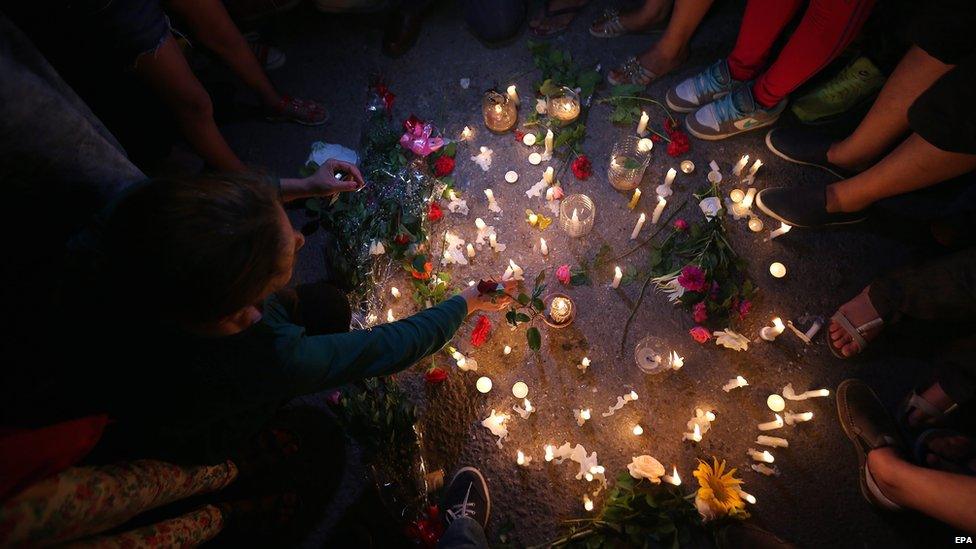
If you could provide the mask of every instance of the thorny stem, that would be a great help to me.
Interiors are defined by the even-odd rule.
[[[645,295],[646,289],[653,276],[653,273],[649,273],[642,285],[640,293],[636,302],[631,310],[624,327],[618,352],[618,356],[622,355],[624,346],[627,339],[630,326],[638,308],[642,302]]]
[[[610,103],[615,100],[624,99],[636,100],[650,103],[655,105],[665,112],[669,119],[676,123],[676,121],[668,108],[659,101],[644,97],[636,96],[611,96],[613,97],[604,98],[597,101],[601,103]]]

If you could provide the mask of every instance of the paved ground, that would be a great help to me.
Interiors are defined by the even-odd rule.
[[[485,397],[474,390],[475,373],[454,372],[444,385],[425,388],[419,368],[401,377],[421,402],[428,460],[433,468],[474,464],[484,471],[494,493],[493,530],[512,524],[517,545],[541,543],[559,533],[561,520],[583,515],[581,496],[590,486],[573,479],[573,465],[544,464],[541,448],[546,443],[578,442],[597,454],[612,478],[636,455],[648,453],[669,465],[674,463],[688,482],[697,458],[721,457],[742,468],[747,490],[759,499],[752,511],[758,523],[806,547],[904,547],[950,538],[928,521],[910,516],[887,518],[873,511],[858,494],[854,453],[837,423],[833,398],[812,401],[800,408],[816,413],[813,422],[776,432],[790,439],[791,448],[774,452],[783,476],[768,479],[749,470],[746,453],[757,433],[755,425],[772,417],[764,398],[790,381],[798,388],[831,387],[851,375],[869,380],[892,405],[920,373],[922,346],[908,340],[895,352],[881,351],[851,363],[833,359],[821,340],[809,348],[787,333],[774,344],[758,342],[743,354],[695,344],[685,332],[692,325],[688,315],[672,309],[661,294],[650,294],[638,314],[623,356],[616,356],[622,325],[638,290],[635,284],[614,292],[605,287],[612,273],[600,271],[593,286],[569,290],[579,306],[579,317],[569,329],[544,331],[543,353],[527,353],[522,335],[500,327],[487,345],[473,354],[497,388]],[[366,85],[371,72],[383,73],[397,94],[397,117],[413,114],[436,121],[449,134],[469,125],[480,131],[474,145],[487,145],[496,151],[493,166],[486,174],[468,160],[469,150],[460,151],[457,178],[473,209],[467,218],[448,215],[440,228],[451,228],[472,240],[474,217],[482,216],[497,228],[509,250],[497,256],[482,251],[472,266],[455,269],[456,281],[500,274],[510,256],[533,276],[538,270],[593,257],[604,243],[623,252],[637,215],[625,209],[627,198],[610,189],[605,174],[610,147],[622,130],[609,125],[604,107],[593,109],[585,149],[595,163],[595,177],[586,182],[563,178],[567,192],[583,192],[594,198],[599,212],[594,232],[582,240],[571,241],[554,225],[544,233],[552,252],[545,263],[535,249],[539,234],[521,221],[523,208],[540,206],[523,194],[542,172],[524,161],[528,151],[509,136],[491,136],[480,122],[480,89],[516,82],[525,94],[535,78],[524,35],[503,48],[487,49],[467,33],[451,5],[433,12],[416,48],[400,60],[391,60],[379,55],[379,30],[363,18],[322,16],[303,9],[282,18],[275,27],[289,62],[272,76],[285,92],[324,99],[332,107],[334,119],[325,129],[269,124],[256,120],[229,122],[223,127],[232,145],[244,159],[280,174],[294,173],[303,164],[311,141],[322,140],[354,147],[358,143]],[[868,283],[874,275],[923,253],[924,231],[902,218],[895,224],[873,224],[842,231],[795,231],[771,244],[739,222],[730,223],[733,244],[749,263],[749,272],[762,289],[753,312],[740,329],[752,338],[772,316],[795,319],[807,313],[826,315]],[[674,205],[703,183],[708,160],[717,160],[726,174],[742,153],[765,161],[757,187],[814,185],[823,181],[824,174],[785,163],[765,150],[762,132],[716,143],[693,142],[689,156],[699,168],[692,176],[678,175]],[[653,96],[662,97],[667,86],[731,49],[743,2],[723,2],[698,32],[687,67],[651,86]],[[589,36],[585,26],[604,6],[592,5],[574,24],[571,32],[555,41],[582,61],[612,66],[650,41],[646,36],[600,41]],[[683,371],[650,380],[636,369],[632,356],[635,343],[649,333],[665,339],[687,358]],[[503,450],[479,423],[491,409],[509,410],[515,402],[508,388],[518,379],[527,381],[537,413],[527,420],[514,418]],[[598,417],[579,429],[570,410],[582,404],[599,411],[633,388],[641,398],[610,419]],[[715,409],[718,417],[700,445],[681,442],[681,432],[696,406]],[[654,187],[677,162],[655,149],[641,206],[648,214]],[[320,259],[313,241],[301,259],[300,279],[315,278]],[[505,213],[496,219],[487,210],[480,190],[491,186]],[[750,387],[727,394],[719,388],[738,373],[748,378]],[[788,276],[780,281],[768,276],[767,267],[774,259],[787,264]],[[515,449],[523,449],[536,460],[525,470],[515,466]],[[501,177],[510,168],[524,176],[516,185],[506,184]],[[573,367],[585,353],[594,363],[585,375]],[[646,434],[637,439],[628,430],[639,419]],[[511,356],[502,359],[501,350],[506,343],[516,348]],[[693,220],[699,213],[689,205],[682,216]],[[472,79],[468,91],[457,85],[460,78]],[[887,236],[894,225],[901,228],[898,238]],[[466,342],[471,325],[462,329],[460,340]]]

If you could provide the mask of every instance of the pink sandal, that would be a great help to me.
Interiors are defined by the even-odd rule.
[[[309,126],[318,126],[326,123],[329,118],[329,114],[323,105],[315,101],[289,97],[291,96],[284,95],[279,103],[274,109],[274,114],[268,116],[268,120],[275,121],[290,121]]]

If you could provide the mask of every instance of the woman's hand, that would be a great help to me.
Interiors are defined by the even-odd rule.
[[[308,179],[310,190],[319,196],[331,196],[340,192],[349,192],[358,190],[366,185],[362,176],[356,165],[335,159],[329,159]]]
[[[460,295],[466,300],[468,307],[468,313],[470,314],[476,311],[499,311],[504,309],[512,303],[512,298],[509,296],[517,292],[520,285],[518,281],[511,281],[503,282],[504,288],[504,295],[499,296],[495,293],[481,294],[478,289],[478,285],[470,286],[464,289]]]

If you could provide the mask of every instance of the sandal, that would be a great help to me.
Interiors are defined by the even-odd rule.
[[[615,86],[623,84],[633,84],[646,87],[659,76],[641,65],[636,56],[629,58],[619,67],[608,72],[607,76],[607,80],[610,84]]]
[[[583,10],[589,4],[588,0],[582,2],[582,3],[554,10],[550,9],[550,0],[546,0],[543,11],[543,17],[537,22],[530,22],[529,29],[532,34],[537,37],[549,37],[554,36],[563,32],[567,29],[577,14]],[[549,26],[545,23],[564,15],[573,15],[573,17],[563,25]]]
[[[959,408],[958,403],[954,403],[944,410],[921,396],[914,388],[909,396],[905,398],[899,406],[897,419],[904,433],[918,432],[919,428],[930,427],[942,424],[947,416]],[[919,411],[926,417],[921,424],[913,427],[909,422],[909,418],[914,411]]]
[[[946,472],[976,476],[976,442],[970,437],[958,431],[944,428],[940,429],[930,429],[922,433],[916,441],[914,449],[914,455],[917,464]],[[930,444],[941,442],[942,449],[932,448]]]
[[[329,114],[325,107],[319,103],[314,101],[296,98],[285,95],[274,109],[275,113],[267,117],[269,121],[290,121],[309,126],[316,126],[321,125],[327,122],[329,118]]]
[[[868,345],[869,340],[873,340],[884,323],[883,319],[874,312],[875,317],[857,326],[849,319],[842,309],[849,304],[863,297],[873,309],[866,289],[861,294],[842,306],[831,318],[831,322],[842,328],[844,333],[850,337],[850,341],[845,341],[843,337],[834,340],[833,336],[834,330],[828,330],[829,336],[827,344],[833,355],[841,359],[846,359],[864,352]],[[843,348],[851,342],[857,344],[857,351],[846,357],[842,352]],[[840,347],[834,346],[837,341],[841,343]]]
[[[884,447],[903,448],[897,433],[897,427],[874,391],[862,381],[854,379],[847,379],[838,386],[836,400],[839,419],[844,432],[853,443],[858,456],[860,473],[859,482],[863,497],[870,503],[882,509],[893,511],[902,510],[901,506],[890,500],[880,489],[867,466],[867,456],[870,451]]]
[[[589,33],[593,36],[599,38],[615,38],[629,34],[641,34],[648,35],[663,32],[667,25],[669,18],[665,17],[660,21],[640,31],[627,29],[620,20],[620,12],[615,8],[608,8],[601,17],[595,19],[589,28]]]

